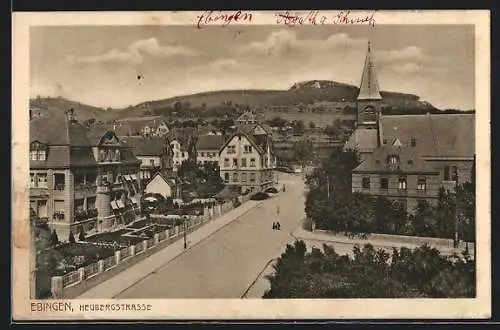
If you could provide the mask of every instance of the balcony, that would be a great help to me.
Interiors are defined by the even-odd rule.
[[[29,190],[29,196],[32,197],[48,197],[49,195],[49,191],[47,187],[35,187],[31,186]]]
[[[94,218],[96,218],[98,214],[97,208],[91,208],[93,209],[81,210],[75,210],[74,213],[74,221],[77,222],[78,222]]]
[[[95,183],[75,183],[74,191],[75,195],[75,198],[79,199],[95,195],[97,192],[97,187]]]

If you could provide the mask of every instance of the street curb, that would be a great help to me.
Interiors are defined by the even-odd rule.
[[[256,278],[254,280],[240,297],[242,299],[244,299],[250,290],[256,283],[261,277],[262,274],[264,273],[271,263],[277,261],[278,258],[274,258],[270,260],[269,260],[263,268],[258,274]]]

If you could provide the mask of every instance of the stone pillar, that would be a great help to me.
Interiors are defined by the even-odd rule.
[[[56,276],[51,278],[51,292],[54,299],[59,299],[63,298],[63,277],[61,276]]]
[[[104,260],[99,260],[98,263],[98,271],[99,273],[103,273],[105,270]]]
[[[155,233],[154,236],[154,244],[157,245],[159,244],[159,233]]]
[[[147,251],[148,247],[148,241],[147,240],[143,240],[144,251]]]
[[[179,234],[179,226],[175,226],[175,236],[178,236]]]
[[[169,233],[170,235],[169,229],[166,229],[165,232],[165,236],[167,240],[169,237]]]
[[[214,207],[211,207],[209,210],[209,217],[212,218],[213,218],[214,214]]]
[[[130,251],[130,256],[135,256],[135,250],[136,246],[134,245],[132,245],[129,247]]]
[[[121,252],[122,251],[119,250],[115,251],[115,255],[116,265],[119,265],[121,260]]]
[[[85,271],[84,267],[82,267],[78,269],[79,278],[79,282],[81,282],[85,280]]]

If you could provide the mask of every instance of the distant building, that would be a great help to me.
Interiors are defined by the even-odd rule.
[[[235,134],[229,137],[219,152],[219,165],[221,177],[225,184],[234,185],[253,191],[260,190],[271,186],[275,184],[277,180],[274,171],[276,164],[276,159],[272,145],[271,135],[265,127],[259,123],[239,125]]]
[[[34,119],[30,123],[30,208],[36,216],[48,219],[49,226],[57,231],[60,240],[68,240],[70,230],[77,236],[81,226],[87,233],[106,231],[123,224],[125,220],[124,215],[139,209],[141,192],[139,177],[140,162],[129,148],[125,146],[112,130],[102,131],[92,131],[73,120],[73,111],[68,111],[67,116],[59,115]]]
[[[437,201],[440,187],[453,191],[456,184],[470,181],[475,152],[475,114],[398,115],[382,116],[380,109],[381,99],[375,70],[371,58],[371,52],[368,48],[358,99],[357,127],[343,148],[357,150],[361,157],[361,164],[352,171],[352,192],[360,192],[374,196],[383,196],[402,203],[408,212],[413,212],[419,200]]]
[[[218,166],[219,164],[219,152],[225,142],[225,136],[219,135],[200,135],[197,139],[196,144],[196,148],[197,154],[196,158],[197,164],[201,166],[207,163],[212,163]]]
[[[164,172],[156,172],[152,177],[145,185],[144,193],[146,194],[151,193],[156,194],[160,194],[166,198],[170,197],[174,197],[176,186],[175,179],[167,176]]]
[[[174,131],[170,131],[167,136],[172,150],[173,156],[173,169],[175,173],[181,164],[185,161],[189,159],[196,160],[196,130],[188,128],[185,128]]]
[[[138,137],[134,136],[135,137],[123,137],[125,142],[132,150],[137,158],[141,161],[140,170],[140,178],[142,182],[142,186],[144,186],[145,181],[149,181],[155,173],[160,171],[165,173],[169,173],[173,171],[173,151],[169,141],[165,137],[151,136]]]

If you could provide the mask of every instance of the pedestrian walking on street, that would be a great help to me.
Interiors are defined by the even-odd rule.
[[[279,230],[280,230],[280,226],[281,228],[279,221],[276,223],[276,229]]]
[[[272,227],[273,230],[276,230],[277,226],[276,228],[276,222],[273,222]]]

